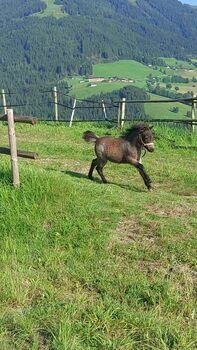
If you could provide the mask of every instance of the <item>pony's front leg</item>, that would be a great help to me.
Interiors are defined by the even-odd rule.
[[[152,188],[152,181],[146,172],[143,165],[140,163],[139,162],[136,166],[136,167],[138,170],[143,179],[145,184],[149,191],[150,191],[154,190]]]
[[[135,167],[139,172],[143,179],[145,184],[149,191],[152,191],[152,181],[146,172],[143,165],[139,162],[135,160],[130,158],[129,161],[129,163],[135,166]]]

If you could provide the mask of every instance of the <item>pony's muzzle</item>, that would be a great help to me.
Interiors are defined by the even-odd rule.
[[[148,144],[144,144],[144,146],[149,152],[153,152],[155,148],[154,143],[146,143]]]

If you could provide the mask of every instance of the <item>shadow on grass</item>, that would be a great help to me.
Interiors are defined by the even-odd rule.
[[[124,189],[129,190],[136,192],[143,193],[141,192],[146,192],[146,190],[140,189],[137,187],[131,184],[127,185],[122,184],[110,181],[106,184],[103,185],[112,185],[117,186]],[[87,175],[78,172],[70,171],[64,170],[66,171],[60,171],[63,173],[70,176],[83,179],[88,179],[86,180],[90,181]],[[101,184],[103,184],[103,182],[99,179],[94,177],[92,181]]]

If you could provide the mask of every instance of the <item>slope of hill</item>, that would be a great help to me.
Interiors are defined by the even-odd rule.
[[[13,191],[10,178],[10,158],[0,154],[1,167],[0,176],[0,229],[1,237],[0,272],[1,326],[0,349],[11,350],[102,350],[157,350],[195,350],[197,342],[196,321],[195,315],[197,266],[196,261],[196,220],[197,208],[196,197],[197,193],[196,180],[196,152],[191,149],[174,149],[169,146],[168,138],[175,139],[178,145],[186,146],[191,145],[197,147],[197,140],[183,129],[176,131],[171,128],[156,127],[156,152],[143,157],[143,161],[148,173],[153,178],[155,190],[151,193],[147,192],[139,175],[135,169],[127,165],[118,166],[112,163],[106,166],[105,174],[112,183],[107,185],[101,184],[96,174],[97,181],[88,181],[87,174],[94,153],[93,146],[84,143],[81,136],[87,128],[102,136],[107,132],[117,136],[117,130],[81,124],[71,128],[63,126],[42,124],[34,126],[16,124],[18,148],[38,152],[40,156],[35,162],[20,159],[21,189]],[[7,126],[0,124],[1,144],[7,144]]]

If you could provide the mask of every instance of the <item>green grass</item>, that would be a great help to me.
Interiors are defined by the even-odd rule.
[[[132,60],[122,60],[117,62],[97,64],[93,66],[93,75],[99,77],[106,77],[104,78],[112,77],[127,78],[134,81],[130,82],[113,81],[109,82],[95,82],[96,86],[92,87],[86,78],[76,76],[71,79],[65,79],[72,88],[70,95],[79,98],[86,98],[92,95],[99,95],[103,93],[111,92],[122,88],[125,86],[130,85],[145,89],[146,83],[146,79],[149,74],[161,76],[163,75],[159,71]],[[149,104],[145,105],[145,112],[150,115],[151,118],[168,118],[181,119],[185,118],[186,114],[191,108],[182,104],[175,103],[171,104]],[[178,69],[175,71],[171,69],[167,69],[167,74],[175,75],[174,74],[189,78],[196,77],[197,72],[195,68],[191,71],[185,70],[186,66],[188,69],[188,61],[184,67],[183,62],[185,61],[177,61],[177,67],[183,66],[185,69]],[[191,82],[187,84],[174,84],[174,86],[179,86],[179,92],[184,93],[188,91],[193,91],[195,94],[196,88],[196,84]],[[169,110],[175,106],[179,106],[179,112],[175,114]],[[176,59],[166,59],[168,64],[175,64]],[[160,96],[152,95],[150,93],[151,99],[165,99]]]
[[[72,90],[70,95],[79,98],[86,98],[92,95],[98,95],[101,93],[105,93],[120,89],[127,85],[131,85],[126,83],[118,82],[114,82],[108,83],[104,82],[96,83],[97,87],[91,87],[89,83],[85,80],[80,77],[76,77],[67,80],[69,86],[73,85],[72,86]],[[145,104],[145,111],[151,118],[155,118],[184,119],[188,110],[189,112],[192,108],[183,104],[177,103],[172,103],[168,104],[164,103],[165,104]],[[165,100],[167,98],[160,96],[150,94],[150,98],[153,100],[157,99],[161,100]],[[141,88],[145,87],[143,82],[139,82],[132,84],[132,85]],[[177,106],[179,108],[179,112],[175,114],[175,113],[171,112],[170,109]],[[82,82],[84,83],[79,83]],[[118,110],[117,113],[118,115]]]
[[[190,85],[192,84],[193,85],[191,81],[194,76],[196,79],[197,77],[197,68],[189,70],[185,69],[178,69],[174,70],[170,68],[165,68],[166,73],[168,76],[177,75],[175,76],[180,76],[184,78],[188,78],[190,81],[191,82],[183,84],[181,83],[177,83],[178,86],[185,86],[185,88]]]
[[[188,149],[171,149],[168,139],[175,139],[177,144],[183,146],[197,146],[197,138],[182,128],[155,127],[156,152],[143,157],[143,162],[154,183],[154,192],[148,194],[137,171],[130,166],[110,164],[105,167],[105,174],[112,184],[104,185],[99,181],[90,182],[86,175],[94,154],[93,147],[83,142],[81,135],[87,129],[94,130],[99,136],[109,132],[116,137],[119,133],[116,129],[107,129],[98,124],[78,124],[71,128],[65,125],[42,124],[34,126],[16,124],[18,148],[38,152],[40,156],[36,161],[20,159],[21,187],[17,190],[12,189],[9,157],[0,154],[1,169],[0,174],[0,225],[1,245],[0,298],[1,302],[0,313],[0,348],[14,350],[174,350],[193,350],[197,349],[196,316],[196,280],[197,266],[196,253],[197,243],[196,236],[197,220],[196,151]],[[7,145],[7,126],[0,124],[1,146]]]
[[[103,63],[97,64],[93,66],[93,75],[99,77],[119,77],[132,79],[137,80],[145,80],[148,75],[151,74],[154,76],[162,76],[161,72],[152,68],[146,66],[136,61],[132,60],[119,60],[121,61],[117,61],[110,63]]]
[[[92,87],[91,87],[89,82],[81,77],[75,77],[72,79],[66,79],[64,80],[68,82],[69,86],[72,85],[72,90],[69,95],[76,97],[77,98],[86,98],[92,95],[99,95],[102,93],[106,93],[121,89],[125,86],[130,85],[130,83],[116,82],[100,82],[96,83],[96,86]],[[83,80],[83,83],[79,83],[82,82]]]
[[[172,84],[171,83],[172,87],[171,91],[177,92],[176,91],[175,87],[179,87],[178,93],[182,93],[183,94],[189,92],[187,91],[191,92],[192,91],[195,95],[197,91],[197,83],[190,82],[187,84],[183,84],[185,83],[181,84],[181,83],[176,84]],[[161,87],[166,87],[166,84],[160,84]]]
[[[174,67],[178,69],[196,69],[196,67],[192,64],[186,61],[180,60],[178,60],[174,58],[170,58],[162,57],[162,58],[166,63],[166,64],[172,68]]]
[[[43,0],[43,2],[45,2],[47,6],[47,8],[41,13],[35,15],[41,17],[52,16],[58,18],[65,17],[67,14],[61,10],[62,6],[55,4],[55,0]]]
[[[171,103],[163,103],[145,104],[145,111],[151,118],[156,119],[182,119],[186,119],[186,115],[187,111],[191,111],[191,106],[187,106],[181,103],[173,103],[169,102]],[[161,96],[153,95],[155,94],[150,94],[150,99],[153,100],[166,100],[167,98]],[[170,110],[174,107],[178,107],[179,109],[178,113],[175,113]]]

